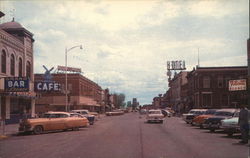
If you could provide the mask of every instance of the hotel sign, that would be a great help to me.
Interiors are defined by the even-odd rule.
[[[4,88],[6,92],[25,92],[29,91],[29,79],[26,77],[6,77],[4,81]]]
[[[186,70],[185,63],[185,61],[179,60],[175,61],[167,61],[167,70]]]
[[[247,84],[246,79],[242,79],[238,80],[229,80],[229,91],[240,91],[248,89],[247,88]]]

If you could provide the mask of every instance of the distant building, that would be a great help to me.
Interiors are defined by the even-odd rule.
[[[138,106],[137,98],[133,98],[132,103],[132,109],[135,110]]]
[[[0,119],[5,120],[6,123],[18,123],[21,118],[35,116],[35,99],[36,95],[33,88],[34,83],[33,68],[34,58],[33,53],[33,42],[34,44],[33,34],[26,29],[19,23],[13,20],[13,21],[0,24],[0,102]],[[4,77],[15,77],[26,78],[29,86],[28,91],[24,92],[12,91],[7,91],[4,87]],[[0,17],[4,15],[1,11],[0,13]]]

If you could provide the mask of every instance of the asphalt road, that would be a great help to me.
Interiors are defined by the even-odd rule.
[[[239,141],[238,137],[229,138],[224,134],[220,132],[214,133],[210,133],[206,130],[201,130],[198,128],[189,126],[179,118],[175,117],[167,118],[163,124],[151,124],[145,123],[145,118],[136,113],[129,113],[121,116],[103,117],[94,125],[87,128],[83,128],[79,131],[56,132],[37,135],[14,136],[0,141],[0,158],[248,158],[249,152],[249,145],[239,145],[238,142]]]

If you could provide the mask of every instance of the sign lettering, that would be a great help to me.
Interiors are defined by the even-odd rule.
[[[29,79],[24,77],[25,78],[21,77],[6,77],[4,83],[5,81],[5,91],[10,92],[25,92],[29,91]]]
[[[229,80],[229,91],[240,91],[248,89],[246,88],[247,86],[246,87],[247,83],[246,85],[246,79],[242,79],[238,80]]]
[[[58,91],[62,90],[59,88],[61,87],[59,83],[53,82],[46,82],[40,81],[42,82],[35,82],[35,91]]]

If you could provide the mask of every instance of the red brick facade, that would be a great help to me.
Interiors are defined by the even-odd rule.
[[[105,106],[103,102],[104,101],[104,97],[102,95],[102,89],[99,85],[83,76],[80,74],[68,74],[67,79],[68,77],[68,88],[69,92],[68,97],[68,102],[69,108],[70,110],[77,109],[88,109],[91,111],[97,111],[99,112],[102,108],[102,106]],[[56,82],[61,84],[61,91],[59,92],[40,92],[41,98],[37,99],[36,102],[36,108],[37,106],[36,112],[44,112],[50,110],[65,111],[66,98],[65,95],[65,74],[52,74],[53,78],[51,79]],[[43,74],[35,74],[35,81],[43,81]]]

